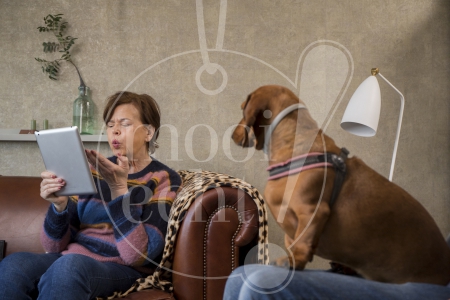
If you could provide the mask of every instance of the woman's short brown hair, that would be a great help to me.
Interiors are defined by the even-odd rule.
[[[156,101],[150,96],[146,94],[142,94],[140,95],[132,92],[124,91],[120,91],[108,97],[106,105],[103,112],[103,119],[105,123],[109,122],[113,114],[115,109],[120,105],[125,104],[130,104],[134,105],[140,114],[140,120],[143,124],[148,125],[152,125],[155,129],[155,133],[151,141],[146,145],[147,149],[152,154],[158,146],[156,142],[159,135],[160,121],[160,110],[158,105]]]

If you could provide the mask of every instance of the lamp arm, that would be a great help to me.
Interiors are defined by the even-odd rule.
[[[391,166],[389,177],[389,180],[392,181],[397,151],[400,133],[403,115],[404,108],[404,104],[405,100],[403,94],[394,86],[380,73],[376,74],[378,75],[392,87],[400,96],[401,104],[398,123],[396,136],[395,141]]]

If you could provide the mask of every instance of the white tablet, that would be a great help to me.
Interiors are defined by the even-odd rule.
[[[81,139],[76,126],[55,129],[36,131],[35,134],[36,138],[45,166],[46,170],[50,171],[60,178],[65,179],[66,185],[61,190],[55,193],[58,196],[64,195],[65,196],[76,195],[95,194],[97,191],[94,183]]]

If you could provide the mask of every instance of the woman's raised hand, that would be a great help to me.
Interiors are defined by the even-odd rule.
[[[48,171],[41,172],[42,181],[40,187],[40,196],[44,199],[52,203],[55,207],[58,212],[62,212],[66,208],[67,204],[68,198],[67,196],[56,196],[54,193],[58,191],[65,185],[65,181],[63,179],[59,178],[54,174]]]
[[[128,192],[127,182],[129,167],[128,157],[117,154],[117,164],[115,164],[96,151],[94,150],[89,150],[85,149],[86,155],[89,162],[99,173],[108,184],[111,190],[111,198],[114,199],[119,196],[123,195]]]

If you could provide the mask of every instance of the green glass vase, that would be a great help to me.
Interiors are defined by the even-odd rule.
[[[73,126],[77,126],[78,130],[80,134],[91,135],[93,134],[93,112],[94,106],[92,101],[89,95],[89,87],[82,85],[78,88],[79,90],[79,94],[78,98],[74,101],[73,106]]]

